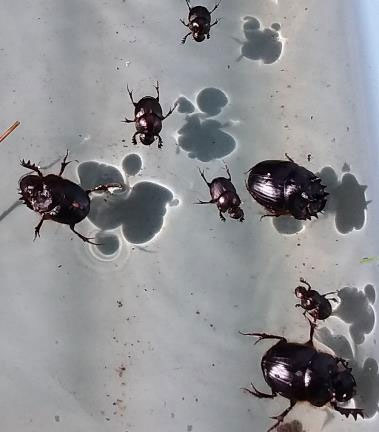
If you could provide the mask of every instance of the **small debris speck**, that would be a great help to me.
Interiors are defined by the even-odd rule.
[[[60,422],[60,416],[59,415],[55,415],[55,417],[54,417],[56,422]]]

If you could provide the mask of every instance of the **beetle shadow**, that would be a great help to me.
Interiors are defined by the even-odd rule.
[[[234,38],[237,42],[241,44],[241,54],[236,61],[240,61],[243,57],[255,61],[261,60],[265,64],[271,64],[275,62],[280,58],[283,48],[283,44],[280,38],[280,24],[276,23],[272,24],[270,28],[261,28],[261,24],[257,18],[249,16],[243,18],[244,23],[243,26],[243,30],[246,40],[244,41]]]
[[[375,314],[373,306],[376,296],[375,288],[371,285],[366,285],[364,289],[360,290],[355,287],[345,287],[338,291],[338,295],[341,300],[333,314],[341,319],[346,323],[350,324],[349,329],[350,334],[355,344],[358,345],[363,343],[365,339],[365,335],[371,333],[375,325]]]
[[[221,159],[231,153],[236,148],[236,141],[232,136],[223,130],[229,124],[210,118],[219,114],[223,111],[224,107],[228,105],[229,101],[225,93],[219,89],[213,88],[205,88],[197,95],[196,102],[198,109],[202,112],[192,114],[186,116],[185,123],[178,131],[178,146],[182,149],[187,152],[190,158],[197,159],[203,162],[208,162],[215,159]],[[190,114],[194,111],[194,105],[189,100],[182,96],[179,100],[179,112]]]
[[[349,366],[352,367],[352,372],[357,384],[357,393],[354,399],[357,407],[364,410],[365,418],[372,418],[379,410],[379,383],[378,364],[376,360],[370,357],[366,358],[362,364],[355,359],[359,356],[359,347],[355,346],[356,355],[354,358],[353,350],[349,342],[344,336],[338,335],[333,335],[328,328],[324,327],[317,331],[317,336],[320,341],[334,351],[336,355],[349,361]]]
[[[287,423],[282,424],[277,427],[277,432],[305,432],[303,428],[303,426],[301,422],[297,420],[294,420],[294,421]]]
[[[292,235],[300,232],[303,228],[303,222],[294,218],[293,216],[287,215],[282,215],[284,216],[273,217],[273,225],[278,232],[282,234],[288,235]]]
[[[125,239],[131,243],[138,244],[146,243],[153,238],[161,231],[168,204],[176,203],[172,192],[165,187],[151,181],[143,181],[130,186],[126,186],[122,191],[95,197],[91,200],[91,208],[88,218],[99,228],[104,231],[114,229],[121,226]],[[81,163],[78,168],[78,174],[82,185],[88,186],[101,183],[103,181],[124,183],[124,175],[115,167],[94,161]],[[132,172],[136,173],[134,168],[138,165],[142,167],[142,160],[137,161],[138,155],[133,155],[134,162]],[[129,155],[122,162],[123,167],[130,167],[130,160],[126,159]]]
[[[342,234],[346,234],[354,230],[359,230],[363,228],[365,221],[367,205],[369,203],[365,197],[365,193],[367,186],[360,184],[354,175],[349,172],[345,172],[340,181],[334,169],[330,167],[325,167],[320,171],[319,175],[323,183],[327,186],[326,191],[330,194],[324,210],[326,214],[335,214],[335,225],[338,232]]]

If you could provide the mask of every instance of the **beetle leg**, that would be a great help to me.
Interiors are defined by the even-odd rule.
[[[85,191],[88,194],[95,192],[100,192],[107,191],[111,188],[117,188],[122,189],[123,187],[123,185],[119,183],[108,183],[110,184],[105,184],[99,185],[91,189]]]
[[[153,87],[156,89],[157,95],[156,100],[159,101],[159,95],[160,97],[159,90],[159,83],[157,79],[157,82],[155,86]]]
[[[286,153],[285,152],[285,157],[291,162],[295,163],[293,159]]]
[[[211,184],[207,181],[204,173],[204,169],[202,172],[200,168],[199,167],[199,171],[201,176],[204,180],[208,186],[209,188]]]
[[[212,27],[219,23],[220,19],[216,19],[216,21],[212,24],[209,26]],[[209,39],[209,35],[208,33],[208,37]]]
[[[308,291],[311,290],[311,286],[304,278],[300,277],[300,282],[306,285],[307,285],[308,289]]]
[[[27,162],[23,159],[20,163],[21,163],[21,166],[26,167],[24,168],[30,169],[34,171],[41,177],[43,177],[43,175],[42,173],[36,165],[29,160]]]
[[[231,181],[232,177],[231,179],[231,174],[228,167],[226,163],[224,161],[224,164],[226,171],[228,175],[228,180]]]
[[[127,90],[130,98],[133,105],[136,106],[136,104],[133,99],[133,91],[129,89],[128,84],[127,85]]]
[[[131,120],[126,117],[125,118],[125,119],[120,122],[130,123],[134,123],[135,121],[136,120]]]
[[[180,21],[184,26],[189,27],[189,23],[186,24],[184,20],[182,19],[180,19]]]
[[[189,0],[185,0],[187,5],[190,11],[192,8]]]
[[[44,217],[43,215],[40,221],[36,227],[35,227],[34,231],[35,233],[33,242],[34,241],[35,241],[37,237],[40,237],[40,230],[42,226],[45,219],[45,215]]]
[[[266,432],[269,432],[277,428],[284,420],[284,419],[288,414],[294,407],[296,403],[296,401],[292,400],[290,402],[290,406],[279,415],[278,416],[270,417],[273,419],[278,421]]]
[[[158,139],[158,147],[160,150],[163,146],[163,141],[160,135],[159,134],[157,135]]]
[[[79,237],[85,242],[95,245],[101,245],[101,243],[97,243],[90,241],[94,238],[90,238],[83,235],[77,232],[74,227],[76,225],[70,225],[70,229]]]
[[[331,402],[331,406],[338,412],[343,415],[347,417],[348,419],[349,415],[352,415],[356,421],[358,419],[356,418],[360,415],[363,419],[364,417],[364,411],[363,409],[359,409],[347,408],[339,407],[336,402]]]
[[[262,340],[265,339],[276,339],[286,342],[286,338],[282,337],[284,336],[279,336],[263,333],[245,333],[240,331],[238,332],[242,335],[259,337],[258,338],[258,340],[254,343],[256,344]]]
[[[199,200],[198,202],[194,203],[195,204],[213,204],[217,202],[217,200],[215,199],[208,201],[207,202]]]
[[[219,2],[215,4],[214,8],[210,11],[210,15],[211,14],[217,9],[220,4],[222,0],[219,1]]]
[[[162,117],[161,121],[162,119],[162,121],[166,119],[169,115],[171,115],[178,105],[178,102],[175,102],[173,107],[171,108],[170,109],[166,115]]]
[[[190,32],[186,34],[183,38],[181,42],[183,44],[185,44],[186,40],[188,37],[189,36],[193,33],[191,32]]]
[[[310,326],[310,338],[308,342],[305,343],[308,345],[313,346],[313,343],[314,331],[316,327],[316,324],[314,323],[305,315],[309,322]]]
[[[339,357],[336,358],[337,363],[340,362],[345,368],[346,369],[350,371],[352,370],[349,366],[349,365],[348,361],[343,358]]]
[[[225,222],[226,220],[221,211],[222,210],[219,210],[219,214],[221,221]]]
[[[260,218],[260,222],[263,218],[268,217],[277,217],[280,215],[272,214],[266,214],[264,216],[263,214]]]
[[[273,389],[271,395],[269,394],[263,393],[256,389],[252,382],[251,384],[251,388],[252,386],[253,390],[247,388],[243,388],[241,389],[256,397],[261,398],[268,398],[272,399],[276,397],[277,395],[274,391]]]
[[[132,142],[134,145],[138,145],[137,144],[136,136],[140,134],[140,132],[136,131],[138,132],[135,132],[132,138]]]
[[[66,153],[66,154],[62,162],[61,163],[61,167],[60,171],[58,175],[59,177],[62,176],[63,173],[67,165],[71,163],[73,161],[66,162],[69,152],[68,149]]]

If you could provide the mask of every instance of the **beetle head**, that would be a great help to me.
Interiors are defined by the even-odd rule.
[[[333,386],[335,394],[335,399],[340,402],[345,402],[351,399],[355,395],[356,389],[356,382],[352,374],[350,368],[345,368],[344,370],[336,373],[333,378]]]
[[[301,300],[305,299],[309,296],[307,296],[307,292],[308,290],[303,286],[298,286],[295,290],[295,296]]]
[[[317,213],[323,210],[327,201],[326,198],[328,194],[325,190],[326,186],[322,185],[320,177],[312,177],[302,189],[291,196],[289,200],[289,209],[292,215],[297,219],[302,220],[309,219],[313,216],[317,217]]]
[[[27,206],[37,212],[43,213],[44,212],[49,211],[53,204],[53,198],[51,192],[44,182],[44,178],[37,175],[29,174],[24,176],[20,179],[19,186],[21,196],[20,200],[24,201]]]
[[[150,145],[154,142],[155,136],[153,134],[145,133],[141,133],[140,136],[140,140],[142,144],[146,145]]]
[[[242,222],[244,219],[244,213],[242,209],[238,206],[234,206],[236,207],[231,207],[228,209],[228,213],[230,217],[234,219],[238,219]]]
[[[195,41],[200,42],[204,41],[205,37],[205,34],[201,32],[195,32],[194,34],[193,32],[193,37]]]

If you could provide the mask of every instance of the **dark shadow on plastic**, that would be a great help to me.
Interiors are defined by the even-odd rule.
[[[130,176],[134,176],[139,173],[139,172],[142,168],[142,161],[141,157],[137,154],[128,154],[124,159],[122,163],[122,166],[126,174]]]
[[[356,357],[353,356],[353,350],[348,341],[344,336],[336,335],[332,335],[329,329],[323,326],[317,333],[317,338],[324,344],[333,350],[337,356],[347,359],[352,370],[353,375],[357,383],[357,393],[354,399],[356,407],[364,409],[365,418],[372,418],[379,410],[379,383],[378,364],[376,360],[370,357],[365,359],[362,364],[359,364],[356,358],[360,357],[359,346],[355,346]]]
[[[330,194],[325,209],[325,213],[335,213],[335,222],[336,228],[341,234],[346,234],[354,230],[359,230],[363,228],[365,220],[365,212],[368,203],[365,198],[365,193],[367,186],[359,184],[355,176],[348,172],[343,174],[341,181],[338,180],[338,176],[331,167],[324,167],[319,174],[323,182],[327,187],[326,191]]]
[[[281,56],[283,45],[279,38],[280,24],[276,23],[272,24],[271,28],[261,28],[261,24],[257,18],[249,16],[243,18],[244,22],[243,29],[245,35],[246,41],[242,41],[238,39],[234,39],[241,44],[241,54],[237,61],[241,60],[244,57],[248,59],[257,61],[260,60],[265,64],[271,64],[277,61]]]
[[[116,253],[120,247],[120,241],[117,235],[111,233],[103,232],[99,232],[96,236],[95,241],[96,243],[100,243],[97,247],[102,254],[108,256],[110,256]]]
[[[198,108],[203,113],[195,113],[186,117],[186,122],[182,128],[178,131],[178,144],[180,148],[187,152],[190,158],[195,158],[203,162],[208,162],[215,159],[221,159],[231,153],[236,148],[236,140],[222,129],[229,124],[223,124],[216,120],[208,118],[220,113],[227,104],[228,99],[225,93],[218,89],[212,88],[206,88],[199,93],[196,100]]]
[[[0,214],[0,222],[4,219],[16,208],[22,204],[23,203],[19,200],[17,200],[10,206]]]
[[[341,300],[333,315],[337,316],[350,325],[349,330],[352,338],[355,344],[362,344],[365,339],[365,335],[371,333],[375,325],[375,314],[373,306],[376,296],[375,288],[371,285],[366,285],[363,291],[353,287],[346,287],[339,290],[338,295]]]
[[[294,421],[280,425],[276,430],[278,431],[276,432],[305,432],[303,428],[302,423],[297,420],[294,420]]]
[[[86,190],[94,187],[100,184],[105,184],[115,182],[119,183],[124,184],[124,179],[122,175],[119,170],[115,167],[107,164],[101,163],[94,161],[90,161],[81,163],[78,167],[78,174],[81,183],[81,187]]]
[[[91,202],[91,208],[88,218],[98,227],[103,230],[108,230],[116,228],[121,225],[124,236],[130,242],[136,244],[144,243],[152,239],[161,230],[166,212],[166,205],[173,201],[173,195],[170,190],[158,184],[147,181],[137,183],[129,189],[126,189],[122,192],[109,195],[94,197]],[[90,184],[93,179],[97,180],[106,174],[108,182],[114,182],[119,181],[124,182],[122,173],[117,168],[108,166],[93,161],[81,164],[79,168],[79,176],[82,184]],[[125,159],[121,165],[125,167]]]
[[[273,217],[273,224],[277,231],[282,234],[290,235],[295,234],[299,232],[303,229],[303,225],[302,221],[298,220],[293,217],[288,215],[283,215],[285,216]]]
[[[180,113],[184,113],[189,114],[194,112],[195,111],[195,107],[194,106],[188,99],[183,96],[182,96],[177,99],[178,106],[177,111]]]

